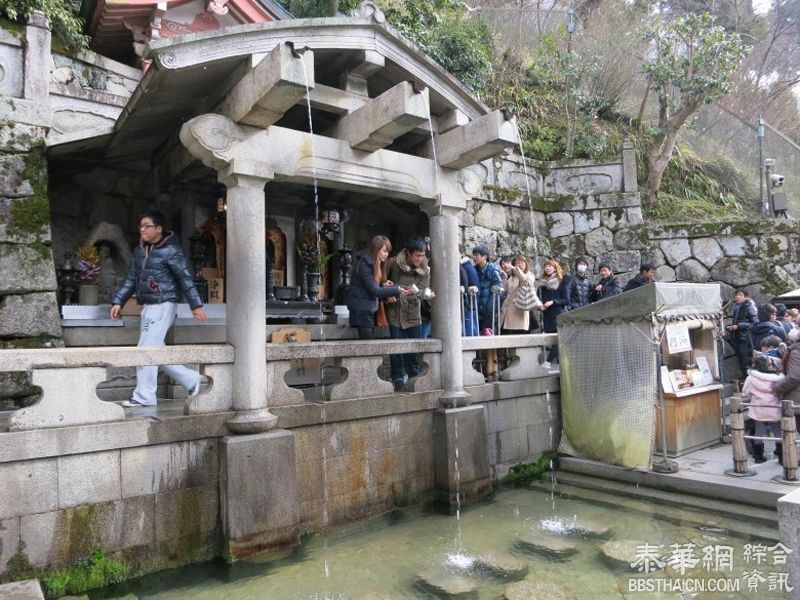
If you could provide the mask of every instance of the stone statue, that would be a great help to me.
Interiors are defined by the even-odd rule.
[[[111,255],[111,248],[108,244],[100,243],[98,247],[101,271],[100,278],[99,301],[102,303],[110,303],[110,299],[111,295],[121,282],[118,279],[117,271],[114,259]]]

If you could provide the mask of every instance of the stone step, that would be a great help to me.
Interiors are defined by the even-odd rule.
[[[549,558],[559,560],[567,560],[578,552],[578,548],[573,541],[566,539],[541,533],[531,532],[526,532],[518,537],[515,543],[516,547],[522,550],[546,556]]]
[[[4,584],[0,584],[0,598],[10,600],[45,600],[38,580],[32,579],[30,580],[19,581]]]
[[[528,572],[529,566],[527,562],[520,559],[509,553],[503,552],[492,552],[481,554],[475,561],[475,566],[480,570],[485,572],[494,577],[512,580],[522,579]]]
[[[640,558],[637,554],[637,550],[641,545],[641,541],[621,539],[623,540],[609,540],[602,544],[601,549],[601,555],[605,561],[611,566],[615,568],[622,567],[630,568],[632,564],[636,563]]]
[[[476,581],[460,575],[455,574],[440,568],[436,567],[420,572],[415,579],[415,585],[426,592],[431,593],[444,600],[477,600],[479,587]]]

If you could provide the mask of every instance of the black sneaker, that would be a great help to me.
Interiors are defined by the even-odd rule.
[[[758,464],[760,464],[765,462],[768,460],[763,455],[759,455],[754,457],[754,462]]]
[[[403,380],[398,380],[393,382],[395,392],[406,392],[408,391],[407,386]]]

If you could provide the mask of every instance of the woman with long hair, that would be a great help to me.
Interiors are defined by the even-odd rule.
[[[516,296],[521,293],[523,288],[533,288],[535,284],[535,279],[529,268],[527,259],[519,253],[510,261],[511,266],[507,272],[508,276],[504,284],[506,295],[500,314],[501,333],[505,335],[510,334],[528,334],[530,319],[530,311],[521,309],[515,303]]]
[[[539,296],[542,303],[541,309],[543,314],[542,327],[544,333],[557,333],[557,316],[565,311],[569,301],[567,290],[567,283],[564,279],[563,271],[558,262],[553,259],[547,259],[543,265],[543,275],[537,282],[539,289]],[[548,351],[547,362],[554,362],[558,360],[558,346],[551,346]]]
[[[411,289],[393,285],[391,281],[387,280],[386,272],[387,268],[387,259],[391,251],[391,243],[386,236],[377,235],[370,240],[365,250],[357,253],[355,262],[351,271],[351,281],[348,293],[349,324],[358,330],[359,339],[373,339],[379,305],[380,300],[414,294]]]

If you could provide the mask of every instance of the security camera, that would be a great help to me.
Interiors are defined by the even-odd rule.
[[[784,182],[785,177],[783,175],[777,174],[771,174],[770,176],[770,180],[773,187],[777,188],[782,186]]]

